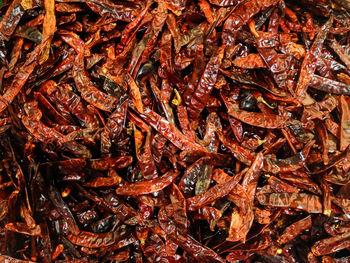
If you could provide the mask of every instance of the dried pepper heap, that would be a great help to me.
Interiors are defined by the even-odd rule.
[[[0,262],[251,262],[350,262],[350,0],[302,0],[197,0],[118,1],[110,0],[6,0],[0,10],[0,157]]]

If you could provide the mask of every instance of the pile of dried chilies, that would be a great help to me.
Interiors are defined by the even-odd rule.
[[[7,0],[0,9],[0,171],[0,262],[235,262],[322,262],[331,263],[350,262],[350,0],[160,0],[151,1],[83,0]]]

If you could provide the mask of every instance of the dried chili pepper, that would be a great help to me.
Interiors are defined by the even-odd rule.
[[[175,172],[171,171],[167,173],[169,174],[163,175],[163,176],[159,178],[153,179],[147,182],[148,181],[139,182],[132,184],[127,184],[120,187],[116,190],[116,193],[120,195],[132,195],[147,194],[160,191],[161,190],[171,184],[175,178],[179,175],[179,172]]]
[[[332,16],[331,18],[320,30],[319,34],[317,35],[315,40],[308,53],[304,59],[302,65],[300,75],[297,86],[296,90],[296,94],[297,98],[305,96],[305,91],[307,87],[307,84],[310,80],[315,71],[315,67],[317,62],[318,57],[320,53],[322,45],[327,35],[333,21]]]
[[[321,241],[316,242],[312,248],[312,252],[317,256],[330,254],[343,248],[345,248],[349,247],[349,232],[348,232],[341,235],[337,235],[337,236],[324,239],[320,240]]]
[[[331,0],[235,0],[155,1],[67,0],[5,1],[0,11],[0,194],[0,262],[11,262],[268,262],[349,262],[350,168],[349,104],[350,100],[350,35],[349,1]]]

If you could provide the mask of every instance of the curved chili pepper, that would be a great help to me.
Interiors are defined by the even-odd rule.
[[[286,159],[281,160],[269,158],[265,158],[264,162],[263,169],[266,172],[270,172],[275,174],[281,172],[286,172],[295,171],[301,168],[306,159],[309,154],[311,148],[315,142],[316,141],[310,141],[301,152],[298,153],[298,154]]]
[[[311,248],[314,255],[318,256],[330,254],[342,249],[345,248],[349,247],[350,237],[350,233],[346,231],[346,233],[337,236],[324,239],[321,240],[315,243],[312,248]]]
[[[235,10],[233,12],[230,16],[225,22],[223,29],[223,42],[225,45],[234,44],[235,40],[235,36],[240,28],[248,22],[253,16],[261,11],[266,9],[270,6],[276,5],[278,1],[276,0],[264,0],[262,1],[254,0],[248,2],[241,5]]]
[[[205,205],[209,204],[219,198],[228,194],[239,181],[243,175],[240,173],[231,178],[226,182],[222,184],[219,184],[211,188],[207,191],[206,192],[187,199],[186,198],[187,210],[190,211],[194,211]]]
[[[131,184],[126,184],[120,187],[116,190],[116,193],[120,195],[136,195],[153,193],[159,191],[163,189],[172,183],[175,178],[179,175],[179,172],[173,172],[171,171],[166,174],[158,178],[146,181],[138,182]]]
[[[125,225],[123,225],[119,227],[113,232],[103,233],[99,233],[99,234],[83,231],[79,231],[78,233],[70,234],[67,235],[67,239],[74,244],[85,247],[90,248],[98,248],[102,246],[109,246],[117,242],[127,235],[128,231]]]
[[[12,2],[6,12],[6,13],[0,23],[0,27],[1,37],[2,40],[6,40],[8,41],[15,30],[21,18],[24,14],[25,10],[24,9],[21,5],[21,0],[17,0]]]
[[[249,112],[239,109],[239,106],[229,98],[222,94],[222,97],[228,110],[228,114],[233,117],[243,122],[251,125],[254,126],[265,128],[279,128],[287,125],[287,122],[289,118],[282,116],[271,114],[267,115],[267,114],[253,112]]]
[[[204,108],[205,104],[209,97],[211,92],[213,89],[217,79],[218,72],[224,53],[225,48],[223,45],[217,52],[209,61],[206,67],[200,80],[199,80],[197,88],[194,90],[190,101],[189,102],[188,109],[189,117],[194,120],[196,119]]]
[[[149,3],[147,3],[146,8],[142,9],[144,10],[138,14],[137,18],[127,25],[124,30],[120,41],[116,48],[116,55],[121,54],[124,49],[127,45],[130,40],[131,37],[129,36],[133,33],[131,32],[136,29],[148,11],[149,5]],[[136,32],[135,30],[135,32],[134,35]]]
[[[350,93],[350,86],[347,84],[343,83],[333,80],[322,77],[314,74],[311,79],[309,83],[309,86],[315,89],[341,95],[341,94],[345,95],[349,95]]]
[[[297,236],[303,231],[307,229],[311,228],[312,222],[311,216],[308,216],[292,224],[286,228],[283,234],[279,237],[278,242],[278,243],[283,244],[284,244],[293,239]]]
[[[34,227],[30,228],[24,223],[17,222],[15,223],[9,223],[5,225],[5,229],[6,229],[10,231],[21,233],[28,235],[35,236],[42,236],[41,229],[39,225],[37,225]]]
[[[175,126],[171,124],[155,112],[152,112],[154,111],[146,109],[143,114],[139,115],[147,122],[156,130],[160,133],[166,138],[171,141],[174,145],[183,150],[193,150],[206,152],[205,148],[191,141],[182,134]]]
[[[300,75],[296,90],[296,96],[299,98],[305,96],[305,92],[307,87],[308,82],[311,80],[312,76],[314,73],[316,68],[315,66],[319,56],[321,49],[323,43],[326,37],[333,22],[333,18],[331,15],[331,19],[327,21],[327,23],[322,27],[309,51],[303,61]]]
[[[84,53],[79,53],[75,59],[73,68],[72,72],[73,76],[77,89],[81,92],[82,96],[86,101],[99,108],[105,111],[111,111],[115,106],[116,100],[115,98],[104,93],[97,89],[93,84],[89,78],[84,68]]]
[[[43,43],[39,45],[30,53],[28,58],[23,66],[19,72],[17,73],[10,86],[2,96],[2,100],[0,102],[0,112],[2,112],[6,109],[8,104],[10,104],[21,90],[32,73],[37,65],[38,65],[38,61],[37,60],[41,52],[43,47]]]

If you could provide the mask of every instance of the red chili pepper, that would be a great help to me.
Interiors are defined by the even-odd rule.
[[[330,28],[333,22],[333,18],[331,15],[331,19],[327,21],[327,23],[321,28],[319,33],[317,35],[315,40],[308,53],[304,59],[302,65],[299,79],[296,90],[296,94],[297,98],[304,98],[308,83],[311,79],[315,71],[317,62],[321,49],[323,43],[326,38]]]
[[[318,256],[330,254],[342,249],[345,248],[349,247],[349,245],[350,239],[349,241],[350,236],[349,232],[346,232],[346,233],[332,237],[320,240],[315,243],[312,248],[312,251],[314,255]]]
[[[283,244],[284,244],[292,240],[297,236],[303,231],[307,230],[307,229],[311,228],[312,224],[312,221],[311,216],[308,216],[292,224],[286,228],[283,234],[279,237],[278,242],[278,243]]]
[[[179,172],[173,172],[171,171],[161,177],[147,181],[139,182],[131,184],[126,184],[120,187],[116,190],[116,193],[120,195],[134,195],[147,194],[157,192],[163,189],[172,183],[175,178],[179,175]]]
[[[195,1],[177,0],[139,1],[83,0],[4,1],[0,11],[0,182],[0,261],[13,262],[194,262],[244,261],[249,262],[319,262],[344,262],[348,260],[350,199],[349,170],[350,146],[349,125],[350,82],[349,1],[331,0],[201,0]]]

